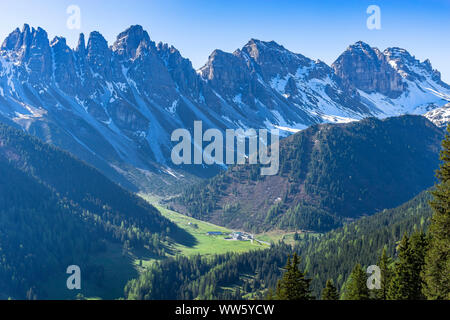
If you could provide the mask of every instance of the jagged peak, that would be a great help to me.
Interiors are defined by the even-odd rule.
[[[76,49],[76,51],[81,53],[85,52],[86,48],[85,39],[85,37],[83,33],[80,33],[78,43]]]
[[[51,42],[50,45],[53,46],[60,46],[67,47],[67,43],[66,38],[57,36],[55,36]]]
[[[431,73],[435,72],[437,75],[437,71],[433,70],[431,62],[428,58],[421,62],[413,56],[405,49],[397,47],[392,47],[384,50],[383,53],[389,60],[395,61],[395,63],[399,61],[404,64],[411,65],[415,65]]]
[[[46,31],[40,27],[34,28],[30,28],[29,24],[24,24],[21,31],[19,28],[17,28],[7,36],[2,45],[0,50],[18,50],[23,47],[28,47],[31,43],[31,41],[42,42],[45,44],[49,44],[48,36]]]
[[[168,43],[159,42],[156,46],[156,48],[161,54],[167,58],[169,54],[177,57],[178,58],[188,60],[182,56],[179,50],[172,45],[166,44]]]
[[[96,31],[92,31],[89,36],[89,40],[88,41],[100,39],[99,40],[106,42],[107,42],[106,40],[100,32]]]
[[[384,55],[378,48],[370,46],[369,44],[360,40],[351,45],[349,45],[345,51],[341,54],[339,56],[332,65],[333,69],[343,61],[343,60],[355,55],[358,56],[365,56],[372,60],[377,60],[384,59]]]
[[[254,49],[261,50],[274,50],[287,52],[292,53],[283,46],[272,40],[273,41],[264,41],[257,39],[253,38],[252,37],[242,49],[244,51],[249,51],[246,49],[251,48],[253,51]]]
[[[398,58],[404,58],[408,59],[408,60],[413,58],[409,52],[405,49],[398,47],[388,47],[390,48],[386,48],[383,52],[384,55],[391,59]]]
[[[373,47],[367,43],[363,41],[360,40],[351,45],[345,50],[343,54],[345,54],[349,52],[360,52],[366,55],[380,55],[382,54],[380,50],[376,47]]]
[[[141,25],[132,25],[118,35],[118,38],[120,38],[126,35],[137,34],[135,35],[140,35],[147,34],[147,33]]]
[[[431,62],[428,58],[426,59],[422,62],[422,66],[423,65],[428,69],[433,70]]]
[[[23,33],[19,30],[21,29],[17,28],[7,36],[3,42],[1,48],[1,50],[11,50],[16,49],[18,45],[22,45],[17,42],[21,41],[21,38],[23,38]]]
[[[25,33],[30,33],[31,31],[30,26],[28,24],[24,24],[22,28],[22,31],[20,32]],[[18,28],[17,29],[18,31]]]
[[[358,48],[356,47],[367,48],[372,48],[369,44],[361,40],[358,41],[357,41],[352,45],[348,46],[350,47],[354,47]]]
[[[90,51],[94,49],[94,48],[101,49],[103,50],[108,49],[108,43],[107,41],[100,32],[96,31],[94,31],[90,33],[87,47],[88,51]]]
[[[137,51],[140,46],[149,47],[152,43],[148,34],[141,25],[133,25],[118,35],[116,40],[112,47],[113,51],[120,55],[126,55],[131,57],[135,56]]]
[[[39,41],[39,40],[47,42],[49,42],[47,31],[40,27],[34,28],[34,26],[31,30],[32,38],[35,40]]]
[[[233,54],[219,49],[216,49],[209,55],[207,65],[212,63],[213,62],[218,60],[219,59],[236,59],[236,55]],[[203,66],[202,68],[204,68]]]

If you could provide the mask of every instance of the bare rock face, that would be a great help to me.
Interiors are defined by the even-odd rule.
[[[235,55],[239,56],[246,55],[255,63],[249,64],[249,68],[254,68],[255,71],[261,73],[264,79],[269,80],[278,75],[283,76],[289,74],[295,74],[300,66],[307,67],[310,63],[310,59],[307,58],[300,54],[295,54],[290,52],[282,46],[273,41],[267,42],[254,39],[251,39],[242,49],[235,52]]]
[[[59,84],[57,85],[66,92],[72,95],[76,95],[77,91],[81,89],[81,85],[76,70],[76,63],[74,55],[72,54],[72,50],[68,47],[64,38],[55,37],[51,44],[52,49],[53,47],[54,72],[55,82]]]
[[[251,73],[246,63],[236,55],[219,50],[215,50],[210,56],[206,65],[200,69],[200,74],[204,79],[209,81],[210,85],[225,92],[232,93],[236,92],[242,84],[248,85],[251,80]]]
[[[52,73],[52,60],[50,46],[46,31],[40,28],[30,28],[29,25],[25,24],[22,30],[17,29],[10,34],[5,40],[2,45],[2,50],[6,50],[14,53],[15,59],[22,64],[27,66],[28,74],[26,80],[35,83],[40,81],[43,79],[50,80]],[[25,80],[25,76],[21,79]]]
[[[378,92],[391,98],[396,98],[402,94],[405,88],[402,78],[389,63],[387,57],[376,48],[372,48],[363,42],[359,41],[350,47],[334,62],[332,66],[336,74],[343,79],[346,85],[362,90],[368,93]]]
[[[94,75],[98,75],[104,77],[109,77],[111,72],[110,59],[111,55],[106,39],[98,32],[95,31],[90,34],[87,46],[87,54],[86,58],[94,73]]]

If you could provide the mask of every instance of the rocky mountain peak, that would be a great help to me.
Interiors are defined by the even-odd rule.
[[[113,44],[112,49],[117,55],[126,57],[127,58],[134,58],[139,55],[139,51],[150,47],[152,43],[148,34],[140,25],[135,25],[130,27],[126,30],[118,35],[116,42]]]
[[[353,51],[354,50],[360,50],[366,52],[373,52],[380,51],[376,48],[371,47],[369,44],[368,44],[363,41],[358,41],[348,47],[347,50]]]
[[[263,63],[267,62],[267,59],[271,59],[274,55],[292,56],[291,55],[297,56],[296,55],[281,45],[274,41],[263,41],[255,39],[251,39],[241,50],[237,50],[237,52],[242,52],[246,53],[249,57],[253,58],[257,63]]]
[[[93,53],[97,52],[98,53],[103,52],[108,50],[108,44],[106,40],[99,32],[95,31],[94,31],[90,33],[90,34],[87,46],[88,53]]]
[[[87,60],[92,67],[93,71],[102,75],[110,73],[111,70],[108,67],[108,63],[110,59],[110,51],[108,47],[108,44],[105,38],[99,33],[99,32],[95,31],[90,33],[90,34],[87,46]]]
[[[333,63],[332,67],[337,75],[343,79],[345,84],[349,87],[360,89],[368,93],[379,92],[391,98],[395,98],[401,95],[405,88],[402,78],[389,62],[386,56],[376,48],[371,47],[362,41],[359,41],[348,47],[346,51],[339,56],[337,60]]]
[[[246,52],[250,56],[256,60],[258,60],[259,56],[265,52],[270,51],[284,52],[287,51],[282,45],[280,45],[274,41],[269,41],[269,42],[251,38],[249,41],[242,49],[242,51]]]
[[[250,80],[250,73],[244,61],[235,54],[228,53],[218,49],[213,51],[208,60],[207,64],[199,70],[200,75],[205,79],[211,81],[212,86],[220,88],[221,86],[225,89],[233,90],[235,87],[239,86],[241,82],[245,82]]]
[[[17,49],[17,45],[20,44],[21,46],[21,37],[23,37],[23,34],[18,27],[13,32],[8,35],[8,36],[4,41],[1,47],[1,50],[13,50]]]
[[[47,35],[46,31],[39,27],[37,29],[31,28],[28,24],[24,24],[21,32],[18,27],[11,33],[8,36],[3,43],[1,47],[2,50],[19,51],[25,51],[29,50],[31,45],[41,48],[49,45],[48,35]]]
[[[383,52],[392,67],[404,78],[410,81],[426,81],[427,77],[429,77],[434,81],[438,82],[441,86],[447,87],[447,85],[441,81],[441,76],[438,71],[433,69],[432,65],[429,59],[427,59],[422,62],[410,54],[407,50],[401,48],[395,47],[385,49]]]
[[[391,59],[399,59],[406,60],[410,61],[414,59],[407,50],[402,48],[396,47],[389,47],[391,48],[386,48],[383,52],[384,55]]]
[[[66,38],[62,37],[56,37],[50,42],[51,47],[67,47],[67,43]]]
[[[84,55],[86,51],[85,37],[83,33],[82,32],[79,36],[79,40],[76,48],[76,52],[81,53],[79,54]]]

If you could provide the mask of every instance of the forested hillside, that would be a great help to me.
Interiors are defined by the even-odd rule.
[[[382,120],[371,118],[352,123],[315,125],[281,141],[280,146],[280,170],[277,176],[260,176],[259,166],[247,165],[238,165],[230,168],[224,173],[194,187],[188,188],[181,196],[170,203],[173,207],[195,217],[233,228],[241,228],[257,232],[271,229],[327,231],[341,225],[343,221],[356,218],[400,205],[435,183],[434,171],[438,168],[438,158],[443,132],[424,117],[416,116],[402,116]]]
[[[0,298],[44,298],[48,295],[43,284],[51,277],[64,273],[67,266],[73,264],[78,265],[101,284],[104,268],[94,260],[95,255],[105,250],[107,242],[119,244],[126,250],[138,249],[156,256],[163,254],[166,241],[173,235],[189,237],[185,232],[165,218],[153,206],[111,182],[96,170],[68,154],[8,126],[0,124]]]
[[[431,210],[428,204],[430,197],[429,192],[423,192],[417,197],[394,209],[384,210],[372,216],[366,217],[320,236],[299,233],[295,246],[291,246],[283,243],[274,244],[270,249],[239,254],[231,254],[224,256],[217,256],[212,260],[199,257],[192,259],[181,257],[156,264],[138,279],[130,281],[125,289],[126,297],[133,299],[193,299],[197,298],[212,299],[262,298],[267,294],[267,288],[274,288],[289,255],[296,251],[302,258],[301,266],[307,270],[307,274],[312,280],[311,285],[314,295],[318,297],[327,280],[332,278],[340,289],[357,261],[363,265],[376,264],[384,246],[392,256],[397,243],[405,232],[409,233],[415,230],[426,230],[430,222]],[[170,285],[171,290],[164,290]]]

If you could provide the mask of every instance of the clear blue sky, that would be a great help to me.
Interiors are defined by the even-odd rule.
[[[140,24],[149,32],[151,39],[157,42],[162,41],[173,45],[198,68],[206,62],[210,53],[217,48],[227,51],[232,51],[243,46],[250,38],[265,40],[274,40],[292,51],[301,53],[311,58],[323,60],[330,65],[349,44],[362,40],[382,50],[390,46],[398,46],[404,48],[421,60],[429,58],[435,68],[441,71],[444,81],[450,84],[450,0],[409,0],[405,1],[387,0],[352,0],[348,1],[328,0],[239,0],[108,0],[14,0],[0,2],[0,34],[1,42],[15,27],[21,27],[24,23],[45,28],[51,37],[57,35],[67,37],[69,45],[74,46],[80,32],[89,33],[94,30],[100,31],[111,44],[119,33],[132,24]],[[371,3],[381,7],[381,30],[368,30],[366,26],[367,15],[366,10]],[[81,30],[71,30],[66,27],[67,16],[66,9],[72,4],[78,5],[81,10]]]

